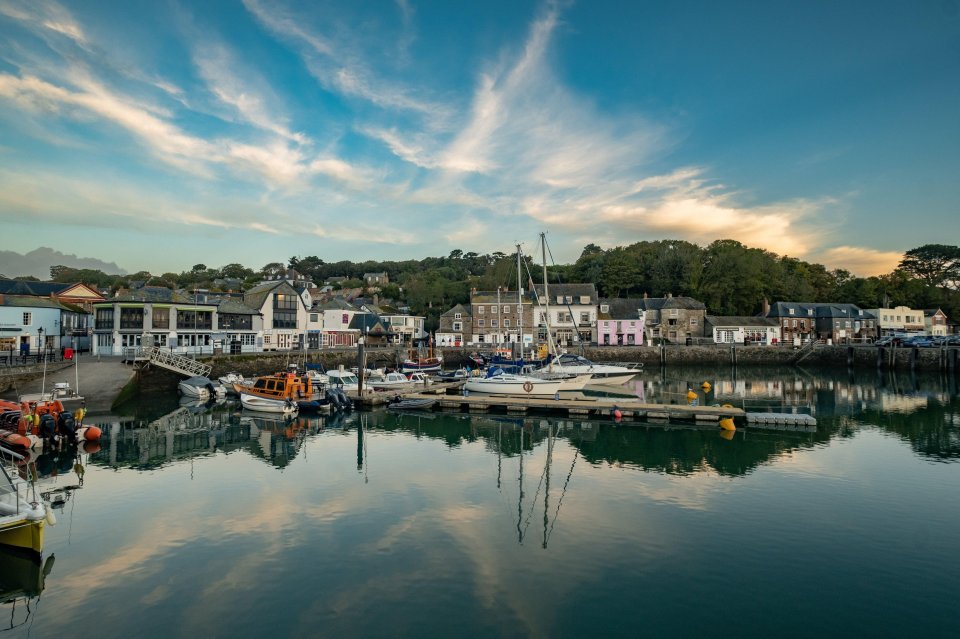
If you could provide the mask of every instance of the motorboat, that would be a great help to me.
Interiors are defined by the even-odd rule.
[[[249,382],[239,373],[235,372],[230,372],[225,375],[218,378],[218,382],[223,386],[227,394],[235,395],[239,394],[235,387],[236,384],[245,384]]]
[[[413,388],[417,383],[410,380],[403,373],[397,372],[391,372],[386,374],[382,380],[369,382],[369,386],[375,390],[382,391],[386,390],[409,389]]]
[[[408,380],[415,385],[424,386],[432,384],[432,380],[428,376],[428,375],[422,372],[413,372],[406,376]]]
[[[464,384],[464,391],[495,395],[505,395],[521,397],[537,396],[535,397],[553,396],[562,390],[570,390],[564,388],[564,381],[544,379],[504,372],[501,368],[490,368],[486,377],[468,379]]]
[[[256,395],[241,392],[240,397],[241,405],[248,410],[286,415],[294,415],[298,413],[299,408],[296,402],[291,399],[273,399]]]
[[[470,373],[464,368],[459,368],[455,370],[437,373],[434,376],[444,382],[449,382],[465,380],[470,377]]]
[[[180,381],[178,385],[178,389],[183,396],[198,399],[209,399],[225,395],[226,391],[223,387],[204,376],[194,376]]]
[[[640,374],[640,367],[633,368],[625,366],[597,364],[581,356],[568,353],[564,353],[548,365],[548,370],[556,371],[578,375],[590,374],[590,384],[601,385],[621,385],[633,379]]]
[[[22,479],[12,470],[8,470],[6,463],[0,463],[0,544],[38,553],[42,552],[45,523],[55,523],[55,519],[38,494],[35,485]],[[13,461],[23,458],[12,451],[4,451],[3,455]]]
[[[356,374],[351,371],[339,369],[337,370],[331,370],[327,371],[328,383],[330,386],[342,388],[343,390],[356,392],[358,390],[359,380]]]
[[[261,397],[265,399],[280,400],[290,400],[294,401],[315,399],[317,395],[309,375],[299,373],[295,371],[289,371],[267,376],[262,376],[244,384],[235,384],[235,388],[241,396],[248,395]]]
[[[84,399],[70,386],[69,382],[56,382],[50,391],[34,394],[25,394],[20,396],[20,401],[49,401],[53,400],[66,401],[83,401]]]

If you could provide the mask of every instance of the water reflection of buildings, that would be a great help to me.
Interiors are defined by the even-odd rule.
[[[277,467],[286,466],[295,458],[301,449],[306,436],[337,425],[336,418],[325,416],[298,417],[292,420],[283,420],[270,415],[238,410],[234,404],[217,404],[198,410],[192,406],[182,406],[148,424],[138,420],[102,419],[96,421],[103,431],[102,449],[89,459],[92,464],[110,466],[129,466],[142,469],[152,469],[172,462],[220,452],[244,451]]]

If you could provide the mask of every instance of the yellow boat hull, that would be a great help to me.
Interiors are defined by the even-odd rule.
[[[44,538],[45,520],[35,521],[25,521],[21,521],[0,525],[0,545],[29,549],[38,553],[42,551]]]

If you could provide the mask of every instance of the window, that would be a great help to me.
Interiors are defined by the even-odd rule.
[[[212,311],[204,311],[182,310],[177,310],[177,328],[185,330],[189,329],[204,330],[212,330]]]
[[[795,313],[795,309],[793,308],[789,308],[788,311],[789,315],[794,315]]]
[[[690,320],[690,326],[693,327],[697,326],[698,325],[698,321],[696,317],[691,317]]]
[[[248,315],[234,314],[228,314],[224,313],[219,315],[219,319],[218,320],[220,329],[235,330],[252,330],[252,316]]]
[[[679,313],[679,309],[670,309],[670,317],[678,317]]]
[[[522,314],[522,305],[518,304],[516,307],[516,313],[518,314]]]
[[[462,318],[462,314],[460,313],[455,313],[454,315],[454,319],[457,320],[461,320]]]
[[[263,342],[264,340],[264,345],[266,346],[271,344],[271,336],[269,335],[264,335]]]
[[[539,315],[539,324],[541,324],[545,325],[546,323],[546,316],[545,312],[540,312]]]
[[[32,323],[32,313],[30,312],[24,312],[23,315],[23,320],[22,324],[25,326],[30,326]]]
[[[294,311],[281,311],[275,310],[273,314],[273,328],[297,328],[297,313]]]
[[[297,310],[297,304],[298,296],[289,294],[278,293],[274,295],[274,303],[273,308],[283,310]]]
[[[121,308],[120,313],[120,329],[143,329],[144,325],[143,320],[143,307],[138,308]]]
[[[511,324],[510,323],[510,319],[504,319],[503,321],[503,325],[505,328],[509,328]]]
[[[462,329],[462,323],[456,321],[452,323],[452,330],[455,331],[461,331]]]
[[[590,323],[591,319],[590,314],[589,312],[581,312],[580,315],[580,323]]]
[[[498,309],[497,306],[491,306],[490,309],[491,314],[495,314],[498,313]]]
[[[494,319],[492,319],[490,324],[492,328],[496,328],[500,325],[499,324],[498,320]]]
[[[317,313],[311,313],[309,316],[309,322],[314,323],[318,322],[319,317]]]
[[[483,319],[478,319],[478,326],[480,327],[484,327],[485,325],[485,320]]]
[[[99,330],[112,329],[114,328],[114,315],[113,308],[96,308],[95,323],[95,328]]]
[[[485,310],[485,307],[481,305],[481,306],[478,307],[478,314],[483,315]]]
[[[580,302],[578,302],[582,305],[589,305],[590,303],[590,297],[588,296],[580,296]]]
[[[568,304],[572,304],[573,300],[572,296],[566,296],[565,299],[565,303]]]
[[[814,314],[814,309],[810,308],[807,312],[808,315],[811,316]]]
[[[170,308],[158,308],[154,307],[152,310],[152,327],[155,328],[170,329]]]
[[[154,346],[162,347],[166,347],[168,344],[168,335],[164,333],[162,334],[152,334],[153,342]]]
[[[603,304],[601,305],[600,306],[600,312],[603,313],[609,313],[609,305]]]

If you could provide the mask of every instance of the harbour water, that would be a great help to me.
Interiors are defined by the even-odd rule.
[[[729,437],[712,427],[572,420],[565,417],[366,412],[281,422],[248,414],[229,404],[206,409],[179,406],[176,397],[146,397],[99,421],[105,432],[100,450],[36,459],[42,490],[55,490],[57,525],[48,528],[43,561],[35,565],[0,556],[0,628],[8,637],[387,636],[461,637],[710,636],[954,636],[960,626],[957,595],[960,590],[960,395],[956,378],[794,370],[672,369],[660,374],[648,370],[632,391],[651,401],[685,401],[686,389],[710,380],[711,392],[698,401],[729,403],[748,409],[808,412],[817,418],[816,432],[741,429]]]

